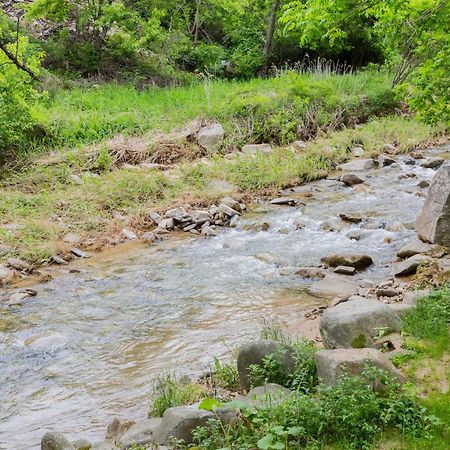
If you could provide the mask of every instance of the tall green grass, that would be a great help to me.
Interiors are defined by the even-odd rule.
[[[160,131],[165,132],[196,118],[212,118],[222,121],[230,137],[258,141],[269,140],[280,143],[294,139],[314,123],[322,127],[339,123],[361,122],[370,117],[392,111],[396,105],[391,88],[388,74],[375,72],[363,72],[358,74],[328,75],[286,73],[272,79],[256,79],[244,82],[236,81],[207,81],[189,86],[163,89],[154,87],[140,90],[128,85],[110,84],[88,87],[81,87],[51,92],[48,99],[35,110],[35,114],[48,130],[47,145],[71,147],[101,141],[118,133],[137,134]],[[242,133],[241,127],[248,128]]]

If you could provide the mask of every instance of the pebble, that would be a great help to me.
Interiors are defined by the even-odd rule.
[[[135,240],[137,237],[136,233],[126,228],[122,230],[122,232],[126,238],[126,239],[131,240]]]
[[[17,258],[10,258],[7,260],[7,264],[14,269],[21,271],[27,271],[31,270],[31,265],[25,261],[22,260]]]
[[[71,253],[80,258],[90,258],[91,256],[89,253],[85,252],[78,248],[72,248],[71,251]]]
[[[348,266],[339,266],[334,269],[335,274],[336,273],[346,275],[354,275],[356,274],[356,270],[354,267]]]

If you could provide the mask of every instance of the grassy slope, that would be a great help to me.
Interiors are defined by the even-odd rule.
[[[15,255],[37,263],[45,262],[54,254],[65,250],[59,239],[67,232],[75,232],[90,240],[95,248],[118,241],[122,224],[112,220],[112,211],[118,211],[130,218],[130,227],[140,231],[145,225],[145,214],[150,209],[164,208],[175,202],[211,203],[222,194],[211,189],[209,181],[219,179],[231,182],[239,192],[253,192],[265,189],[274,189],[322,176],[336,163],[344,159],[355,144],[363,145],[369,154],[380,154],[385,143],[396,144],[399,152],[432,142],[440,132],[408,118],[392,117],[370,121],[364,125],[332,133],[333,128],[366,121],[371,117],[391,111],[396,107],[385,74],[363,73],[355,75],[322,77],[314,75],[287,74],[273,80],[254,80],[246,83],[220,82],[166,90],[155,89],[139,92],[127,86],[106,86],[57,92],[40,114],[51,132],[52,155],[38,158],[31,155],[24,158],[22,168],[3,173],[0,183],[0,222],[16,224],[15,229],[0,228],[0,245],[13,246]],[[167,131],[197,117],[214,118],[222,122],[228,134],[223,154],[245,143],[268,141],[285,144],[316,128],[329,131],[309,143],[306,151],[296,153],[280,148],[270,156],[239,156],[231,160],[219,155],[214,156],[209,164],[185,163],[166,173],[141,168],[125,169],[111,166],[108,153],[100,152],[93,158],[88,156],[84,145],[112,137],[117,133],[153,135],[160,131]]]

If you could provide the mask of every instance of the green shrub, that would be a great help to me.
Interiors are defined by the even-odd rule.
[[[214,358],[214,380],[216,384],[220,387],[230,390],[237,390],[240,386],[237,368],[234,364],[230,363],[222,363],[216,358]]]
[[[207,427],[198,428],[194,433],[195,440],[203,450],[225,448],[232,450],[245,448],[272,449],[323,448],[327,445],[337,445],[347,449],[365,449],[372,448],[377,438],[384,431],[397,430],[404,436],[426,436],[428,432],[439,426],[437,420],[415,401],[406,395],[398,385],[385,374],[373,368],[365,371],[361,377],[353,377],[343,376],[336,386],[320,386],[315,395],[305,395],[297,393],[280,405],[267,409],[258,409],[241,406],[242,420],[228,426],[221,425],[218,421],[210,422]],[[370,387],[374,378],[385,380],[385,388],[381,391],[375,391]]]
[[[205,396],[205,389],[200,385],[192,383],[183,383],[177,380],[174,375],[169,374],[156,379],[152,395],[152,408],[148,415],[153,416],[162,416],[167,409],[173,407],[194,403]]]

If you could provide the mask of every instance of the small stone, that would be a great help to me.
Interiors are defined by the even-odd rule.
[[[8,268],[4,265],[0,264],[0,283],[2,284],[6,284],[13,280],[15,277],[16,273],[15,271]]]
[[[300,151],[306,149],[307,146],[305,142],[303,141],[294,141],[291,145],[295,150]]]
[[[326,274],[322,280],[316,282],[310,286],[310,291],[315,295],[327,297],[346,296],[350,296],[354,294],[358,291],[359,287],[358,283],[348,279],[348,277],[335,274]]]
[[[364,149],[361,147],[354,147],[352,150],[352,154],[356,157],[362,157],[365,153]]]
[[[437,157],[431,157],[426,159],[421,163],[421,165],[422,167],[427,168],[437,168],[441,166],[443,164],[444,160],[443,158]]]
[[[341,176],[340,179],[341,182],[348,186],[353,186],[359,184],[361,184],[365,182],[364,178],[356,174],[352,173],[346,173]]]
[[[418,187],[423,188],[427,188],[431,185],[430,184],[427,180],[424,179],[420,181],[417,185]]]
[[[199,145],[210,152],[217,152],[220,148],[224,140],[225,131],[220,123],[215,123],[203,127],[199,130],[196,137]]]
[[[396,161],[396,160],[386,155],[379,155],[377,159],[378,163],[381,167],[384,167],[389,166],[397,162]]]
[[[236,227],[240,219],[238,215],[234,215],[236,216],[233,216],[230,220],[229,226],[232,227]]]
[[[226,205],[235,210],[239,212],[242,212],[241,205],[239,202],[231,197],[227,196],[222,199],[220,203]]]
[[[157,213],[152,211],[148,214],[150,219],[155,223],[158,225],[159,225],[162,220],[161,216]]]
[[[57,255],[53,255],[52,257],[52,261],[56,264],[61,265],[66,265],[69,263],[66,260],[61,257]]]
[[[125,229],[122,230],[122,232],[124,235],[126,239],[131,240],[135,240],[137,237],[136,233],[131,230],[125,228]]]
[[[153,243],[157,240],[157,236],[152,232],[146,232],[140,237],[147,243]]]
[[[350,266],[356,269],[361,270],[373,264],[373,260],[370,256],[362,254],[336,254],[321,258],[321,262],[332,267],[345,266]]]
[[[335,274],[336,273],[346,275],[354,275],[356,274],[356,270],[354,267],[346,266],[339,266],[334,269]]]
[[[175,222],[173,218],[168,218],[166,219],[162,219],[158,225],[159,228],[164,230],[171,231],[175,228]]]
[[[358,216],[350,215],[343,213],[342,213],[338,215],[343,221],[351,223],[358,223],[362,222],[362,218]]]
[[[294,273],[296,274],[306,278],[313,278],[323,279],[326,275],[324,271],[318,268],[312,267],[301,267]]]
[[[14,249],[11,247],[0,245],[0,257],[7,255],[7,254],[12,252]]]
[[[14,269],[21,271],[27,271],[31,270],[31,265],[25,261],[22,260],[17,258],[10,258],[7,260],[7,264]]]
[[[423,159],[424,157],[423,153],[420,151],[414,151],[410,153],[412,155],[410,156],[414,158],[415,159]]]
[[[285,197],[280,197],[272,200],[269,202],[273,205],[288,206],[293,206],[297,205],[298,201],[296,199]]]
[[[224,204],[221,203],[218,208],[219,208],[219,213],[221,213],[231,218],[232,217],[235,215],[240,215],[240,213],[232,208],[231,209],[228,205]]]
[[[383,145],[383,149],[385,152],[395,154],[397,150],[395,146],[391,144],[387,143]]]
[[[395,289],[384,287],[386,288],[378,288],[376,291],[376,296],[379,297],[388,297],[390,298],[398,296],[399,294]]]
[[[217,232],[212,228],[209,226],[205,226],[207,227],[202,227],[202,229],[201,234],[207,237],[210,237],[217,236]]]
[[[80,258],[90,258],[91,256],[89,253],[85,252],[78,248],[72,248],[71,251],[71,253]]]

